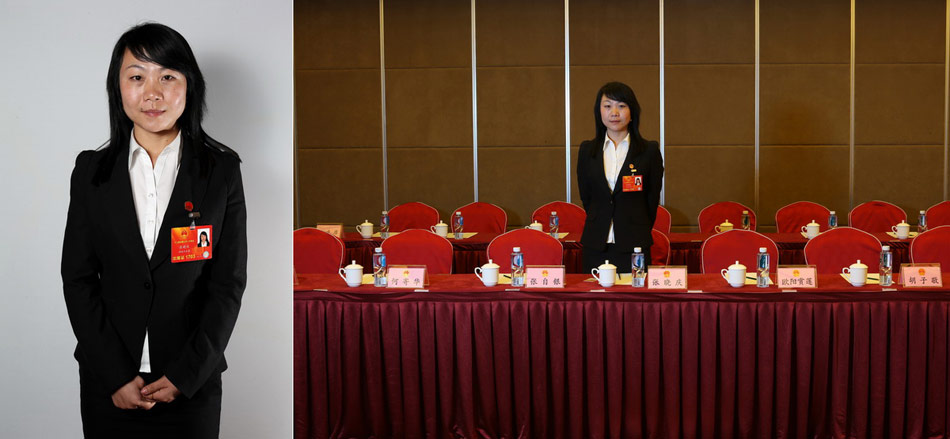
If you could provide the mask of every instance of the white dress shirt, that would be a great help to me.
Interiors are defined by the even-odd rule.
[[[161,151],[153,167],[148,152],[135,139],[134,135],[130,136],[130,150],[128,167],[136,215],[143,242],[148,258],[151,258],[166,210],[176,181],[181,159],[180,132],[175,139]],[[151,373],[149,357],[148,334],[146,330],[139,372]]]
[[[613,191],[615,187],[629,148],[629,133],[620,143],[617,147],[609,136],[605,135],[605,140],[603,148],[603,152],[604,170],[609,188]],[[615,239],[613,221],[611,223],[606,243],[611,244],[615,243]]]

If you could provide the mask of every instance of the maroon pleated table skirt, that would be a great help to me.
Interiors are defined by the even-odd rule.
[[[401,291],[368,287],[349,288],[335,275],[301,275],[294,296],[295,437],[300,438],[426,438],[775,437],[947,437],[950,427],[948,396],[948,335],[950,331],[950,289],[884,291],[880,286],[852,287],[839,276],[820,276],[818,290],[791,292],[749,286],[734,290],[716,275],[689,275],[690,292],[662,292],[621,287],[604,289],[580,275],[569,276],[566,289],[505,291],[505,287],[483,288],[473,275],[432,276],[427,291]]]

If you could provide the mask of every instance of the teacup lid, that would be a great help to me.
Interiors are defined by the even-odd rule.
[[[344,268],[344,269],[349,270],[354,269],[358,269],[362,270],[363,268],[361,265],[357,264],[356,263],[354,259],[350,264],[345,267]]]
[[[367,220],[363,220],[365,221],[361,224],[359,225],[364,226],[371,226],[374,224],[370,222]]]
[[[904,220],[902,220],[899,224],[898,222],[897,226],[910,226],[908,225],[910,224],[906,223],[906,219]]]
[[[807,226],[819,226],[819,225],[814,219],[809,223],[808,222]]]
[[[746,268],[744,265],[740,264],[738,260],[735,263],[729,266],[729,270],[740,269],[741,269],[745,270]]]
[[[731,226],[733,224],[731,223],[730,223],[728,219],[725,219],[723,223],[719,224],[722,226],[727,225]]]
[[[535,226],[536,225],[540,226],[542,225],[541,223],[537,221],[533,221],[531,224],[531,226]]]
[[[612,264],[609,263],[609,260],[605,260],[605,263],[600,265],[598,268],[600,270],[612,270],[610,269],[616,270],[617,267]]]
[[[861,263],[861,260],[859,259],[856,261],[857,262],[850,265],[850,268],[854,269],[857,268],[865,268],[866,270],[867,266],[865,264]]]
[[[447,226],[446,222],[445,224],[440,218],[438,225],[437,223],[436,226],[442,225],[443,226]]]
[[[500,266],[494,263],[492,259],[489,259],[488,263],[487,263],[482,266],[482,269],[492,269],[492,268],[496,269],[500,268]]]

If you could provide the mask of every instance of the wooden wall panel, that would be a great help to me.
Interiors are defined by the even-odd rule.
[[[472,150],[469,146],[448,148],[444,147],[404,148],[393,148],[389,150],[388,158],[389,170],[389,197],[390,207],[410,201],[420,201],[435,207],[440,213],[440,217],[447,223],[452,212],[458,207],[473,201],[473,179]]]
[[[659,61],[659,1],[637,0],[621,2],[606,0],[588,0],[570,3],[570,61],[572,66],[613,66],[651,64],[656,65]]]
[[[855,205],[872,200],[884,200],[902,207],[909,215],[908,222],[916,224],[918,210],[924,210],[942,200],[944,147],[940,145],[886,145],[856,146],[855,157]]]
[[[360,147],[381,147],[381,110],[379,70],[299,70],[296,75],[297,126],[298,148],[333,147],[353,146]]]
[[[319,222],[343,222],[347,231],[355,231],[351,226],[361,223],[366,219],[375,224],[379,225],[379,216],[383,207],[381,148],[348,148],[299,149],[297,154],[298,168],[298,188],[300,200],[300,222],[297,226],[312,226]]]
[[[477,0],[476,5],[476,50],[478,66],[542,66],[563,65],[564,57],[564,17],[563,0],[521,0],[514,2],[503,0]]]
[[[355,0],[343,2],[332,0],[295,0],[294,5],[294,62],[296,70],[309,69],[374,69],[379,69],[379,0]]]
[[[945,49],[946,0],[863,0],[856,3],[855,14],[855,59],[857,64],[874,63],[936,63],[943,64]]]
[[[754,120],[754,65],[715,65],[667,65],[666,70],[666,142],[670,145],[719,145],[754,144]]]
[[[385,0],[384,5],[386,64],[386,69],[430,67],[462,67],[469,68],[471,64],[470,13],[470,0]]]
[[[760,5],[760,63],[765,64],[779,63],[786,64],[825,64],[834,63],[847,65],[850,61],[850,0],[761,0]]]
[[[387,122],[388,148],[395,148],[406,146],[421,147],[472,146],[471,70],[456,68],[447,69],[431,68],[429,69],[387,69]]]
[[[779,208],[797,201],[812,201],[837,212],[840,224],[846,224],[849,209],[848,173],[849,149],[848,145],[763,145],[760,149],[760,204],[756,216],[759,224],[774,232],[775,213]]]
[[[735,201],[751,207],[754,203],[754,148],[748,145],[726,146],[667,145],[665,160],[666,207],[671,213],[673,224],[678,226],[679,231],[685,231],[684,225],[695,226],[698,222],[698,213],[707,205],[720,201]]]
[[[523,226],[531,223],[530,215],[538,207],[551,201],[564,200],[565,196],[564,171],[564,151],[562,146],[511,146],[479,148],[479,164],[480,200],[498,205],[507,212],[509,226]]]
[[[888,144],[895,145],[943,143],[944,129],[943,125],[944,117],[944,66],[933,64],[858,64],[855,73],[855,143],[863,145],[874,144]]]
[[[717,64],[754,63],[754,2],[746,0],[665,0],[665,32],[666,64]]]

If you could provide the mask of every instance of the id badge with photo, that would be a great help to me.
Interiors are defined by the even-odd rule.
[[[643,175],[638,175],[622,176],[622,192],[638,192],[643,190]]]
[[[171,262],[175,263],[205,260],[212,258],[212,248],[213,238],[211,225],[188,227],[182,227],[172,228],[171,233]]]

